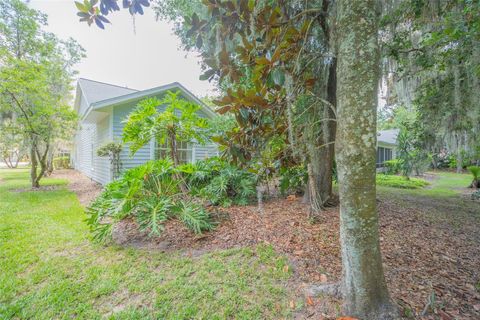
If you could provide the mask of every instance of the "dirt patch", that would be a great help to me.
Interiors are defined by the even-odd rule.
[[[68,180],[68,188],[76,194],[82,206],[88,206],[93,199],[100,193],[102,189],[101,185],[95,182],[83,174],[75,170],[71,169],[65,169],[61,170],[57,170],[50,176],[53,178],[64,179]]]
[[[381,225],[381,243],[386,275],[391,293],[396,302],[408,313],[418,318],[429,319],[442,315],[442,319],[478,319],[480,315],[480,293],[477,287],[480,282],[480,258],[478,254],[480,219],[473,202],[469,202],[464,207],[460,197],[448,201],[413,197],[396,199],[381,198],[378,207]],[[298,198],[294,201],[279,199],[264,203],[263,213],[259,213],[257,206],[232,207],[218,212],[221,222],[214,231],[197,237],[177,221],[168,221],[163,236],[151,239],[144,233],[139,232],[135,223],[130,220],[125,221],[115,227],[114,235],[118,243],[127,246],[165,251],[183,251],[186,255],[194,257],[213,250],[249,246],[261,243],[271,244],[276,250],[287,256],[294,271],[292,286],[300,296],[307,284],[338,280],[341,274],[341,262],[338,229],[339,225],[338,208],[331,208],[323,213],[318,223],[312,224],[308,218],[308,209]],[[336,318],[338,309],[325,306],[324,297],[308,302],[297,318]],[[425,316],[420,315],[430,301],[434,301]]]

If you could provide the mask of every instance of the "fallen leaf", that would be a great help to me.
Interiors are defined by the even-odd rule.
[[[294,300],[290,300],[290,308],[293,309],[295,308],[295,304]]]
[[[283,268],[283,272],[286,273],[289,271],[289,266],[287,265],[286,264]]]
[[[292,195],[287,196],[287,200],[290,201],[295,201],[296,199],[296,195],[292,194]]]
[[[306,300],[307,304],[311,306],[315,305],[314,304],[313,298],[310,296],[308,296]]]

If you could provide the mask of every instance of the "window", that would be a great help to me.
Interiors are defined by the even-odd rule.
[[[185,142],[177,142],[177,156],[180,164],[192,162],[192,144]],[[170,158],[170,149],[167,140],[164,144],[160,144],[156,143],[155,146],[155,159],[161,159]]]
[[[376,166],[378,168],[380,168],[384,166],[384,162],[387,161],[392,160],[392,149],[388,148],[381,147],[377,147]]]

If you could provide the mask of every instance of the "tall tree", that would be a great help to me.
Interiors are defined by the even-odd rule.
[[[72,39],[61,41],[52,34],[41,30],[46,23],[46,16],[35,10],[29,8],[21,0],[10,0],[0,3],[0,81],[0,112],[11,113],[30,150],[31,174],[32,187],[39,187],[39,182],[47,171],[48,163],[48,155],[51,154],[52,145],[57,138],[68,135],[74,126],[75,115],[68,103],[70,96],[70,83],[74,74],[73,66],[83,57],[83,49]]]
[[[340,236],[342,249],[344,310],[346,314],[363,319],[396,319],[396,313],[389,296],[384,276],[380,249],[378,216],[376,208],[375,167],[376,145],[376,121],[377,89],[379,73],[378,16],[379,11],[375,0],[340,0],[337,5],[337,24],[338,66],[337,81],[338,95],[336,156],[339,182],[340,208]]]

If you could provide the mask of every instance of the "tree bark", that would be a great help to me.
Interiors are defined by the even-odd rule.
[[[327,85],[327,100],[331,106],[323,105],[323,111],[321,115],[312,117],[314,121],[324,120],[321,125],[322,139],[319,139],[319,144],[313,144],[308,147],[310,162],[308,166],[308,173],[309,179],[305,196],[309,201],[312,210],[316,212],[333,203],[332,201],[333,197],[332,183],[333,181],[333,169],[335,149],[334,143],[336,134],[336,121],[327,119],[335,119],[336,99],[336,80],[337,64],[335,58],[329,66]]]
[[[375,170],[377,89],[379,72],[378,20],[377,2],[373,0],[339,0],[337,10],[338,59],[337,88],[337,131],[336,154],[339,183],[340,207],[340,236],[342,251],[343,277],[342,288],[344,296],[344,315],[370,320],[381,319],[398,319],[396,309],[390,299],[384,276],[380,249],[378,216],[376,208]]]
[[[31,171],[30,169],[31,187],[34,188],[38,188],[39,186],[39,182],[37,179],[37,168],[38,164],[36,156],[36,138],[32,138],[32,140],[30,148],[30,153]]]

